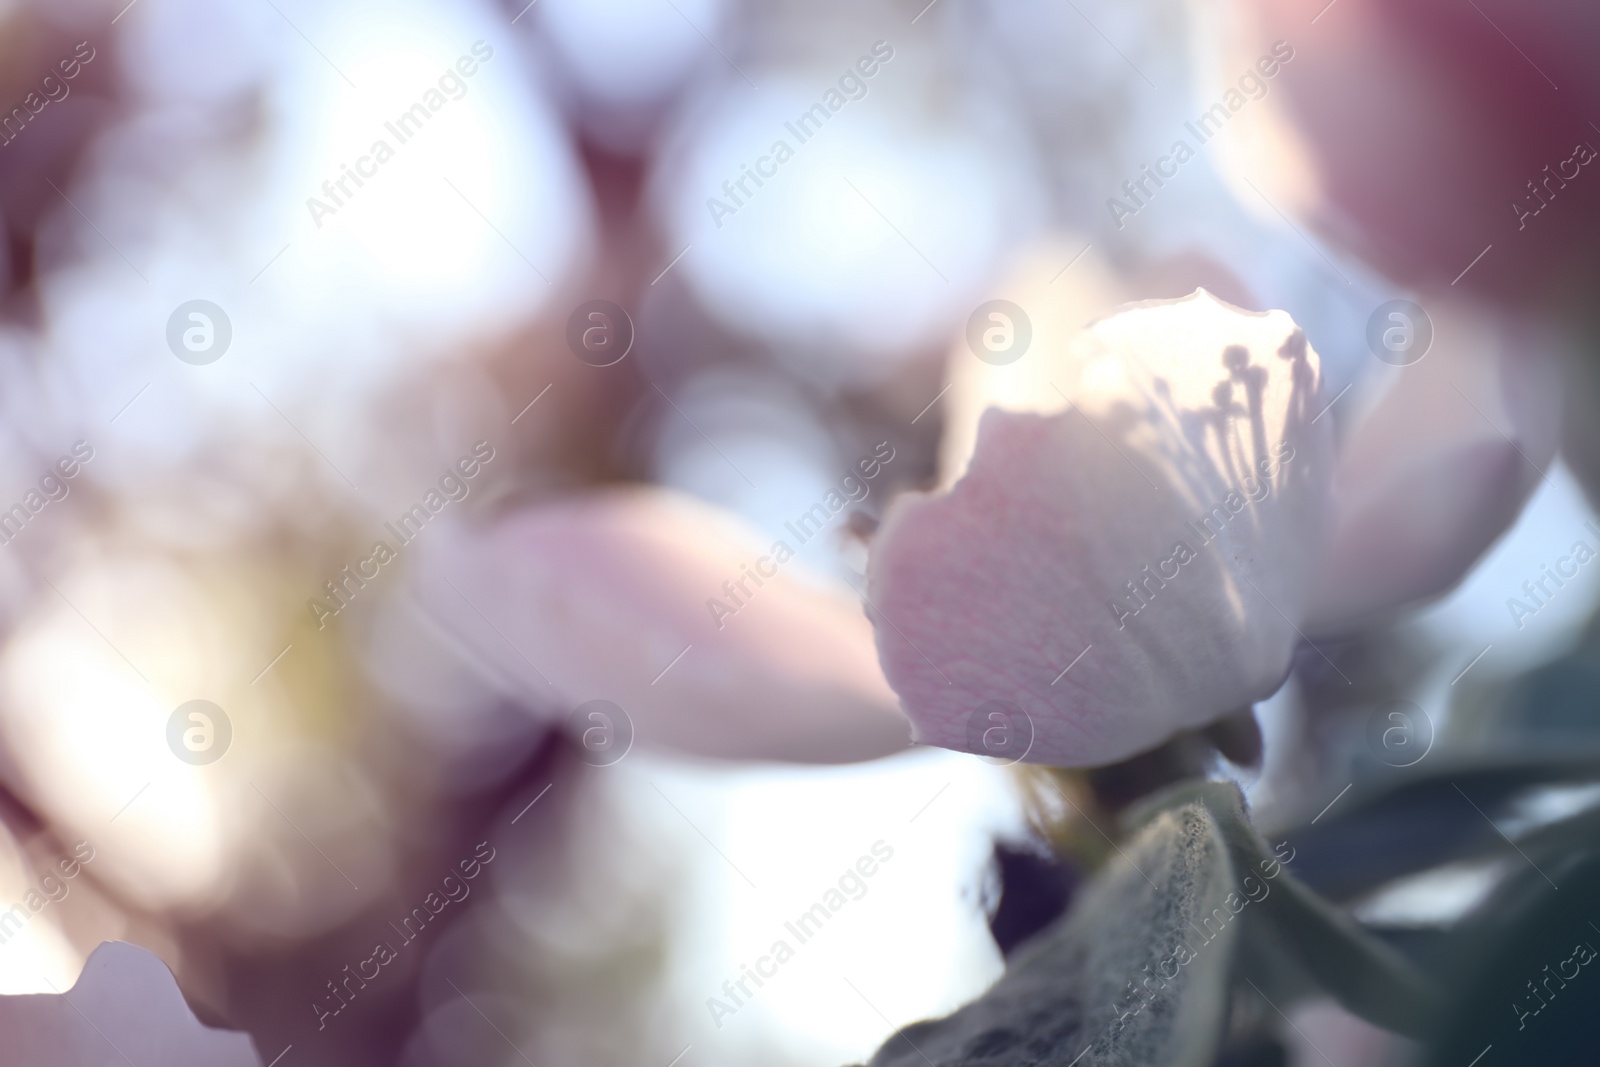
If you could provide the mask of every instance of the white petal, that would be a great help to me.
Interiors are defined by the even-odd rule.
[[[261,1061],[248,1034],[206,1028],[194,1017],[168,968],[150,951],[124,942],[104,942],[90,955],[76,984],[67,993],[0,996],[0,1033],[5,1034],[4,1063],[49,1064],[53,1067],[90,1067],[119,1062],[160,1064],[164,1067],[260,1067]]]
[[[939,461],[941,487],[950,485],[965,472],[976,444],[979,421],[988,407],[1053,415],[1068,406],[1067,398],[1055,383],[1066,383],[1069,344],[1102,313],[1128,301],[1127,289],[1098,250],[1082,237],[1071,235],[1043,242],[1026,250],[993,295],[1020,308],[1021,315],[1003,307],[983,306],[971,313],[979,325],[975,346],[965,330],[954,342],[947,358],[949,389],[941,400],[943,419]],[[1004,351],[987,349],[983,330],[1000,329],[995,341]]]
[[[1138,305],[1095,324],[1075,345],[1063,390],[1078,408],[1049,416],[992,411],[984,417],[968,474],[945,496],[909,495],[894,503],[872,547],[870,593],[884,668],[923,742],[981,753],[992,701],[1010,702],[1030,717],[1035,737],[1027,759],[1061,765],[1105,764],[1151,747],[1185,726],[1204,723],[1274,691],[1287,669],[1304,603],[1332,454],[1327,421],[1318,424],[1319,362],[1288,315],[1243,313],[1201,291],[1183,300]]]
[[[718,757],[836,762],[875,758],[906,747],[907,729],[875,659],[870,626],[849,591],[805,580],[732,515],[678,494],[652,489],[617,489],[528,509],[479,536],[462,533],[424,558],[418,577],[419,595],[437,617],[527,704],[563,718],[589,699],[607,699],[627,712],[640,743]]]
[[[1340,454],[1334,485],[1334,516],[1314,600],[1311,625],[1317,630],[1339,630],[1408,602],[1435,596],[1450,589],[1514,521],[1553,458],[1560,434],[1561,382],[1559,367],[1544,337],[1475,315],[1459,305],[1429,302],[1435,334],[1432,350],[1419,362],[1396,370],[1389,388],[1354,426]]]

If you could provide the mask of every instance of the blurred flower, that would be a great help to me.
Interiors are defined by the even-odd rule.
[[[117,26],[131,41],[122,77],[131,86],[126,114],[97,134],[79,171],[63,179],[38,237],[41,377],[49,400],[98,426],[107,456],[96,478],[133,494],[191,470],[241,438],[309,440],[344,474],[331,481],[365,483],[368,468],[389,469],[371,424],[397,384],[540,320],[588,258],[593,225],[591,198],[567,132],[517,49],[498,32],[504,16],[484,0],[444,7],[408,2],[398,5],[287,5],[281,14],[234,2],[208,6],[203,16],[135,4]],[[197,362],[179,356],[174,338],[188,319],[182,308],[199,298],[214,305],[215,348]],[[228,64],[183,59],[186,49],[232,57]],[[306,48],[303,32],[326,54]]]
[[[36,993],[66,984],[82,969],[84,957],[67,937],[60,919],[61,907],[51,907],[68,897],[73,886],[58,875],[71,871],[75,877],[83,867],[73,856],[64,858],[59,872],[51,866],[51,857],[38,862],[23,850],[4,824],[0,823],[0,956],[0,994]],[[86,846],[82,855],[93,856],[92,846]]]
[[[602,491],[517,512],[484,532],[457,531],[451,542],[428,546],[418,567],[416,595],[453,636],[455,645],[512,696],[544,718],[561,719],[589,700],[610,700],[627,714],[639,743],[723,758],[845,762],[885,756],[906,747],[906,728],[874,657],[869,624],[849,591],[835,582],[807,579],[789,551],[767,542],[730,514],[665,490],[634,488]]]
[[[553,53],[560,77],[551,79],[586,133],[617,153],[635,150],[655,136],[663,113],[674,95],[700,68],[726,69],[723,49],[714,43],[723,33],[729,5],[725,0],[679,0],[671,5],[642,0],[547,0],[531,10],[522,9]]]
[[[710,94],[687,107],[666,138],[652,188],[653,206],[683,263],[677,266],[700,303],[729,329],[770,344],[796,375],[831,385],[876,385],[909,359],[939,344],[959,322],[959,310],[977,296],[1008,248],[1037,223],[1044,205],[1032,158],[1007,116],[994,106],[963,104],[954,115],[931,107],[907,89],[939,76],[863,26],[858,46],[834,63],[775,65],[756,71],[763,93]]]
[[[1600,77],[1591,58],[1600,23],[1600,11],[1553,0],[1484,0],[1466,5],[1440,0],[1345,0],[1309,21],[1304,6],[1273,0],[1246,0],[1240,7],[1255,20],[1257,40],[1289,39],[1300,57],[1281,76],[1314,163],[1323,196],[1313,213],[1324,229],[1396,279],[1417,286],[1445,287],[1459,277],[1463,289],[1529,305],[1580,299],[1592,290],[1600,225],[1600,179],[1587,164],[1567,163],[1580,143],[1600,147],[1600,136],[1591,124],[1600,112]]]
[[[1303,1002],[1292,1008],[1281,1033],[1289,1067],[1315,1067],[1329,1063],[1360,1065],[1364,1067],[1390,1067],[1417,1062],[1418,1043],[1379,1028],[1352,1014],[1330,998],[1320,997]]]
[[[309,576],[260,567],[219,566],[128,544],[97,541],[69,545],[70,559],[40,591],[0,658],[0,741],[20,757],[3,771],[7,786],[62,834],[87,839],[96,849],[93,878],[138,909],[199,915],[223,914],[237,928],[282,937],[326,930],[349,918],[375,894],[395,869],[395,847],[374,767],[357,763],[348,743],[358,717],[330,721],[340,681],[333,641],[315,642],[299,610],[290,619],[270,609],[278,583],[313,584]],[[305,846],[309,838],[340,858],[337,868]],[[288,653],[270,675],[263,669],[279,651]]]
[[[6,1034],[5,1063],[49,1064],[53,1067],[87,1067],[122,1060],[131,1063],[160,1063],[168,1067],[261,1067],[249,1035],[205,1027],[195,1018],[171,974],[156,955],[143,948],[121,942],[104,942],[91,954],[77,982],[68,993],[0,996],[0,1030]]]
[[[1093,324],[1058,363],[1032,367],[1060,398],[1050,414],[986,411],[966,475],[944,495],[913,494],[894,503],[872,545],[868,594],[884,668],[922,742],[980,752],[988,701],[1019,707],[1034,724],[1030,760],[1065,765],[1096,765],[1119,760],[1272,694],[1285,677],[1297,639],[1312,619],[1360,617],[1439,590],[1454,581],[1515,515],[1532,480],[1510,461],[1548,459],[1554,444],[1553,389],[1519,390],[1509,405],[1513,433],[1493,440],[1458,411],[1419,406],[1411,388],[1396,389],[1352,436],[1334,497],[1335,452],[1317,356],[1288,315],[1243,313],[1201,291],[1183,300],[1142,304]],[[1384,445],[1362,441],[1398,419],[1407,427],[1406,463],[1396,472],[1365,467]],[[1488,350],[1473,375],[1450,363],[1472,394],[1502,395],[1496,348]],[[1430,519],[1425,539],[1403,537],[1379,520],[1396,509]],[[1435,516],[1417,497],[1417,479],[1425,479],[1457,509]],[[1460,387],[1447,398],[1423,389],[1428,401],[1490,418]],[[1374,580],[1361,571],[1380,562],[1406,582]],[[1317,578],[1325,572],[1335,589],[1319,604]]]

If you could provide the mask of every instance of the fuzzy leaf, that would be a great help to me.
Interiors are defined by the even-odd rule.
[[[1404,956],[1371,934],[1296,878],[1248,821],[1239,789],[1231,783],[1203,782],[1178,786],[1154,798],[1142,810],[1147,813],[1162,805],[1202,802],[1216,819],[1240,875],[1261,878],[1271,871],[1270,891],[1251,911],[1252,934],[1264,935],[1294,959],[1312,979],[1351,1012],[1379,1026],[1413,1037],[1427,1037],[1445,1008],[1439,992]]]
[[[1331,900],[1350,900],[1398,878],[1445,863],[1510,851],[1496,828],[1519,796],[1545,786],[1577,786],[1600,781],[1600,759],[1582,750],[1557,754],[1474,755],[1469,761],[1441,759],[1376,782],[1359,783],[1319,825],[1300,827],[1292,832],[1299,853],[1296,872]]]
[[[913,1024],[890,1038],[871,1060],[872,1067],[1022,1067],[1048,1063],[1086,1067],[1202,1067],[1212,1062],[1222,1031],[1237,924],[1212,919],[1212,931],[1200,925],[1222,907],[1235,879],[1225,842],[1212,815],[1201,802],[1157,815],[1126,847],[1124,859],[1114,860],[1084,892],[1072,911],[1018,952],[1007,972],[983,997],[945,1018]],[[1169,981],[1156,976],[1164,961],[1175,974]],[[1186,963],[1174,963],[1181,947]]]

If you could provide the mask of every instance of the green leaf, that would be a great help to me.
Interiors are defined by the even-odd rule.
[[[1248,917],[1252,938],[1259,937],[1299,964],[1309,979],[1335,997],[1345,1008],[1374,1024],[1413,1037],[1427,1037],[1443,1014],[1444,1002],[1440,993],[1407,958],[1360,927],[1352,918],[1320,897],[1291,873],[1247,819],[1240,790],[1233,783],[1203,782],[1180,785],[1155,798],[1131,818],[1147,817],[1161,805],[1202,803],[1215,817],[1240,876],[1265,889],[1260,900],[1251,904]]]
[[[1157,814],[1085,890],[1073,910],[1021,950],[1003,977],[983,997],[945,1018],[913,1024],[890,1038],[871,1060],[872,1067],[1030,1067],[1045,1063],[1083,1067],[1205,1067],[1213,1061],[1221,1036],[1238,927],[1223,901],[1236,886],[1228,846],[1207,806],[1198,802]]]
[[[1592,846],[1536,867],[1525,863],[1501,884],[1475,915],[1449,933],[1456,958],[1447,973],[1452,995],[1449,1018],[1423,1062],[1434,1067],[1462,1067],[1492,1044],[1494,1051],[1479,1064],[1575,1064],[1600,1062],[1600,1027],[1596,1026],[1594,1004],[1600,989],[1600,962],[1595,955],[1600,939],[1593,903],[1600,894],[1600,855]]]
[[[1414,768],[1358,783],[1321,824],[1293,829],[1294,843],[1304,845],[1305,875],[1329,898],[1342,901],[1356,898],[1396,879],[1446,863],[1511,851],[1494,826],[1516,798],[1545,786],[1571,786],[1600,781],[1600,761],[1594,753],[1577,752],[1542,755],[1482,753],[1451,758],[1445,753]]]

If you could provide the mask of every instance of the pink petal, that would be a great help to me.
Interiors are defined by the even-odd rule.
[[[1416,1043],[1390,1031],[1379,1028],[1347,1011],[1331,998],[1318,997],[1288,1009],[1287,1025],[1279,1031],[1289,1055],[1288,1062],[1292,1067],[1325,1067],[1329,1062],[1344,1065],[1365,1065],[1416,1062],[1420,1049]]]
[[[988,701],[1011,702],[1031,719],[1035,738],[1026,759],[1060,765],[1094,765],[1118,760],[1272,693],[1286,672],[1304,601],[1332,452],[1327,419],[1317,424],[1320,361],[1286,313],[1245,313],[1201,291],[1184,299],[1141,304],[1094,324],[1066,355],[1058,384],[1078,408],[1047,416],[988,411],[966,476],[945,495],[909,494],[894,503],[872,546],[868,577],[881,659],[921,742],[981,752]],[[1214,507],[1223,509],[1204,540],[1194,525]],[[1245,485],[1246,470],[1266,461],[1271,477]],[[1153,594],[1141,608],[1126,584],[1136,580]],[[1229,379],[1225,349],[1239,368]],[[1180,563],[1179,543],[1194,555]]]
[[[76,984],[66,994],[35,994],[0,997],[0,1063],[24,1067],[96,1067],[127,1062],[175,1067],[262,1067],[249,1035],[205,1027],[194,1017],[172,975],[159,958],[147,950],[124,942],[103,942],[90,955]]]
[[[876,758],[907,747],[907,727],[876,661],[870,625],[849,589],[805,580],[799,562],[767,562],[774,546],[728,513],[678,494],[656,489],[632,488],[603,491],[521,511],[481,534],[457,533],[454,542],[426,555],[419,572],[419,595],[434,614],[535,709],[562,719],[581,703],[601,698],[619,705],[632,720],[639,744],[726,758],[843,762]],[[775,576],[745,577],[757,565]]]
[[[1343,629],[1404,604],[1438,595],[1453,587],[1514,521],[1553,458],[1560,434],[1561,388],[1559,366],[1541,337],[1499,323],[1485,322],[1457,307],[1436,303],[1429,308],[1436,335],[1431,351],[1419,362],[1396,370],[1394,383],[1353,428],[1340,455],[1334,482],[1334,516],[1314,599],[1311,627],[1323,631]]]

